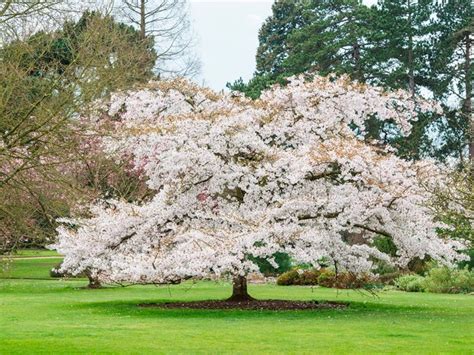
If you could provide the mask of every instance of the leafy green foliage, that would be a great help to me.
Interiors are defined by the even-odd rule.
[[[321,75],[332,73],[340,74],[349,73],[354,79],[364,80],[368,68],[364,69],[365,63],[366,38],[368,33],[370,24],[371,10],[356,0],[335,0],[333,1],[312,1],[302,10],[306,21],[306,25],[301,26],[290,33],[287,40],[288,54],[283,64],[285,71],[288,75],[298,74],[306,71],[317,72]]]
[[[274,259],[278,266],[277,268],[271,265],[266,259],[256,257],[250,258],[254,260],[259,267],[260,272],[266,275],[278,275],[288,271],[291,267],[291,260],[288,254],[279,252],[278,252],[273,255]]]
[[[465,253],[468,255],[469,259],[470,260],[463,261],[459,263],[459,267],[462,268],[466,268],[471,271],[473,271],[474,269],[474,248],[470,248],[472,249],[468,249]]]
[[[307,1],[301,0],[277,0],[272,6],[273,15],[267,19],[260,29],[258,38],[260,44],[257,50],[256,61],[257,73],[260,75],[267,74],[271,74],[272,77],[276,77],[284,72],[283,63],[287,55],[288,46],[287,39],[292,32],[297,29],[305,26],[308,22],[303,11],[306,7]]]
[[[282,286],[297,285],[318,285],[329,288],[348,289],[370,289],[377,286],[376,279],[366,274],[355,274],[346,272],[338,273],[331,269],[322,268],[320,269],[306,269],[296,268],[280,275],[277,280],[277,284]]]
[[[409,292],[423,292],[424,290],[424,277],[423,277],[419,275],[405,275],[398,277],[394,282],[396,287],[401,290]]]
[[[256,99],[260,96],[262,91],[266,89],[272,85],[276,83],[284,84],[287,82],[281,78],[274,79],[269,75],[257,75],[251,79],[248,83],[244,83],[243,79],[240,78],[232,83],[227,83],[226,87],[234,91],[238,91],[244,93],[248,98]]]
[[[380,251],[387,254],[392,256],[396,255],[397,249],[397,248],[391,237],[380,235],[379,235],[374,239],[373,243],[376,248]]]
[[[318,278],[324,271],[323,269],[319,270],[315,269],[293,269],[286,272],[279,276],[277,280],[277,284],[281,286],[298,285],[318,285]]]
[[[452,269],[444,267],[440,268],[434,268],[430,270],[423,283],[424,288],[427,292],[440,293],[468,293],[474,291],[474,273],[466,269]]]
[[[474,291],[474,272],[470,271],[466,268],[462,269],[453,269],[445,267],[436,267],[431,269],[425,277],[418,275],[405,275],[396,279],[395,284],[398,288],[405,291],[414,292],[450,293],[469,293]]]

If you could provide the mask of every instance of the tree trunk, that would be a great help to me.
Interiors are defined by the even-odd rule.
[[[469,157],[470,163],[472,168],[474,164],[474,121],[472,105],[472,92],[473,88],[472,81],[471,54],[472,49],[471,48],[471,32],[467,31],[465,35],[465,61],[464,65],[465,77],[465,99],[463,105],[463,113],[467,116],[469,124],[469,130],[468,134],[469,144]]]
[[[361,59],[360,49],[360,45],[357,40],[353,45],[353,49],[352,54],[354,62],[355,78],[356,79],[362,82],[363,76],[361,68],[361,63],[360,59]]]
[[[256,300],[248,294],[247,287],[247,281],[246,277],[242,276],[237,276],[233,278],[233,292],[231,297],[227,299],[227,301],[240,302],[251,301]]]
[[[415,91],[414,68],[414,57],[413,38],[412,29],[413,29],[411,8],[411,4],[410,0],[408,0],[407,4],[408,6],[408,24],[410,28],[409,27],[408,60],[408,66],[409,90],[413,98],[415,97]]]
[[[140,5],[140,35],[142,40],[144,40],[146,36],[146,17],[145,0],[141,0]]]
[[[88,271],[86,274],[87,278],[88,276],[89,283],[87,286],[87,288],[93,289],[97,289],[102,287],[102,286],[100,282],[97,278],[92,276]]]

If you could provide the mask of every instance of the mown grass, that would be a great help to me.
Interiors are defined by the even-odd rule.
[[[0,279],[15,279],[19,278],[32,279],[52,279],[49,275],[49,270],[59,265],[62,260],[59,256],[54,258],[33,258],[14,260],[7,260],[0,265]]]
[[[86,283],[82,280],[24,280],[0,279],[0,353],[126,353],[390,353],[450,353],[469,354],[474,352],[474,295],[447,295],[383,291],[376,297],[352,291],[344,292],[324,288],[286,287],[271,285],[250,285],[250,292],[257,298],[348,301],[352,304],[345,310],[288,311],[182,310],[139,308],[136,304],[177,300],[222,299],[230,295],[230,285],[226,283],[199,282],[166,287],[144,286],[112,287],[96,290],[81,289]],[[52,260],[15,260],[9,272],[20,277],[30,275],[47,277]]]
[[[43,257],[58,256],[59,258],[59,254],[56,251],[52,250],[38,249],[22,249],[15,251],[15,253],[11,256],[16,257],[22,257],[20,258],[27,257]]]

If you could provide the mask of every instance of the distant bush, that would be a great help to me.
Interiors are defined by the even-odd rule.
[[[393,282],[398,289],[409,292],[423,292],[424,290],[424,277],[423,277],[419,275],[404,275],[399,277]]]
[[[378,275],[383,275],[390,274],[398,272],[398,269],[395,267],[385,262],[381,261],[376,261],[376,268],[374,269],[374,273]]]
[[[380,284],[387,285],[395,285],[395,281],[400,277],[402,276],[406,276],[406,272],[404,271],[393,271],[395,272],[390,272],[378,275],[378,281]]]
[[[417,275],[407,275],[399,277],[395,281],[395,285],[401,290],[411,292],[453,293],[467,293],[474,292],[474,272],[470,271],[467,269],[452,269],[445,267],[438,267],[430,270],[425,277]]]
[[[280,275],[277,280],[277,284],[282,286],[297,285],[318,285],[318,277],[320,276],[324,269],[319,270],[315,269],[294,269]]]
[[[377,283],[376,279],[372,276],[368,274],[356,274],[347,272],[337,273],[331,270],[327,270],[321,274],[318,279],[318,284],[322,286],[330,288],[347,289],[359,289],[363,288],[365,289],[377,287]]]
[[[333,270],[323,268],[321,269],[294,269],[282,274],[277,280],[277,284],[282,286],[295,285],[319,285],[324,287],[345,289],[364,288],[371,288],[376,285],[375,279],[367,274],[356,274],[344,272],[336,274]]]
[[[474,270],[474,248],[472,248],[467,250],[464,252],[468,255],[469,259],[470,260],[466,260],[459,263],[459,267],[462,268],[467,268],[472,271]]]
[[[467,293],[474,292],[474,272],[471,272],[467,269],[450,269],[446,267],[441,268],[435,268],[430,270],[424,281],[424,285],[425,291],[436,293]]]

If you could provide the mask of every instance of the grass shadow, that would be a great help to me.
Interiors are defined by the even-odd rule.
[[[283,319],[308,318],[316,318],[320,317],[327,318],[329,314],[334,319],[347,317],[348,315],[371,316],[378,314],[382,316],[386,316],[392,313],[401,313],[408,314],[433,311],[427,307],[416,306],[394,305],[388,304],[354,301],[348,302],[348,307],[344,309],[317,309],[295,310],[253,310],[231,309],[201,309],[145,307],[140,307],[139,304],[170,302],[170,299],[149,299],[132,300],[124,301],[119,300],[113,301],[104,301],[75,304],[69,307],[86,310],[95,312],[94,313],[107,315],[114,314],[121,316],[144,318],[188,318],[192,319],[199,318],[214,318],[218,319],[229,318],[262,318],[262,317]],[[172,302],[182,302],[191,301],[176,298]],[[322,302],[319,298],[317,301]]]

